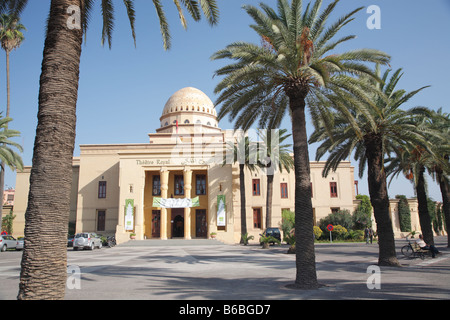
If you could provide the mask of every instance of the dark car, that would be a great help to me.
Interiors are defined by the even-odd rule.
[[[262,234],[262,235],[267,237],[271,236],[280,241],[281,243],[281,232],[279,228],[275,228],[271,227],[272,228],[267,228]],[[273,241],[272,243],[274,243]]]
[[[74,236],[73,235],[69,235],[68,238],[67,246],[69,247],[73,247],[74,240]]]

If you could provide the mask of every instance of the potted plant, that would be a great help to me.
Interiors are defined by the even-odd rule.
[[[136,240],[136,234],[135,233],[131,233],[130,235],[130,239],[134,240],[135,238]]]
[[[260,234],[260,243],[263,247],[261,248],[266,249],[270,248],[269,247],[269,243],[274,243],[272,244],[278,243],[276,244],[281,244],[281,242],[279,240],[272,236],[267,236]]]
[[[248,245],[248,241],[254,239],[254,236],[252,235],[248,235],[248,233],[246,233],[241,235],[242,242],[240,242],[244,245]]]
[[[217,233],[215,232],[211,232],[210,235],[211,238],[214,239],[216,238]]]
[[[290,246],[287,253],[290,254],[295,254],[295,235],[293,234],[288,234],[284,239],[289,246],[290,244]]]

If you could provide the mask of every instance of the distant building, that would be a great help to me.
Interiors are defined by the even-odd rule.
[[[226,243],[238,243],[241,237],[239,167],[238,163],[223,165],[223,157],[226,152],[227,141],[234,141],[229,132],[218,127],[217,115],[213,103],[203,92],[194,88],[185,88],[176,92],[167,102],[160,117],[161,127],[149,135],[149,142],[142,144],[120,144],[80,145],[80,157],[73,158],[73,180],[71,198],[70,222],[75,226],[75,232],[96,232],[104,235],[115,234],[119,243],[129,240],[131,233],[135,233],[137,239],[208,238],[211,232],[217,233],[217,238]],[[346,209],[352,212],[356,206],[354,169],[349,162],[342,162],[336,172],[331,172],[327,178],[322,177],[324,162],[311,162],[312,203],[315,223],[333,211]],[[264,173],[259,170],[252,172],[245,170],[246,214],[248,233],[256,237],[267,227],[265,222],[267,181]],[[284,209],[294,210],[294,172],[275,172],[273,187],[273,203],[272,226],[280,226],[281,214]],[[26,167],[22,173],[17,173],[14,229],[16,234],[23,233],[31,167]]]
[[[9,188],[5,190],[4,189],[3,200],[3,205],[13,206],[14,205],[15,189],[13,188]]]

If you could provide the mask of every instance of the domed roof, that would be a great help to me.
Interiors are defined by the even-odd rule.
[[[162,117],[170,113],[179,112],[196,112],[205,113],[212,116],[217,117],[217,114],[213,103],[209,97],[204,93],[200,90],[192,87],[186,87],[175,92],[168,100],[163,110]]]

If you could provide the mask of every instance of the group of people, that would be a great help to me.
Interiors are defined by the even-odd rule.
[[[364,231],[364,237],[366,240],[366,244],[369,244],[370,241],[370,244],[372,244],[374,235],[374,232],[371,227],[366,227]]]

